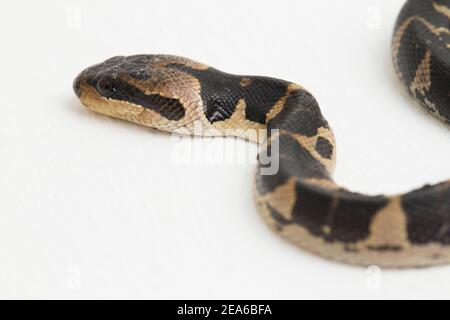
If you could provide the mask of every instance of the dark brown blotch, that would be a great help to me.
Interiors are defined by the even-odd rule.
[[[323,137],[319,137],[317,140],[315,147],[316,151],[321,155],[321,157],[328,159],[331,159],[333,155],[334,146],[333,145],[329,140]]]

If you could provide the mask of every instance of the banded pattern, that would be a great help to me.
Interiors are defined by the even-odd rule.
[[[450,0],[410,0],[404,7],[398,19],[393,40],[392,51],[395,65],[397,72],[412,96],[420,102],[423,107],[434,115],[447,123],[450,123],[450,56],[449,52],[450,46]]]
[[[260,143],[261,149],[255,183],[255,196],[257,205],[264,219],[273,230],[303,248],[325,257],[354,264],[376,264],[387,267],[418,267],[450,262],[450,181],[433,186],[427,186],[404,195],[388,196],[369,196],[349,191],[336,184],[332,179],[336,156],[336,146],[332,129],[324,118],[314,97],[301,86],[283,80],[265,77],[232,75],[188,59],[169,55],[138,55],[126,57],[114,57],[83,71],[74,81],[74,89],[83,104],[93,111],[170,132],[182,130],[182,133],[196,134],[195,126],[198,121],[210,135],[232,134]],[[392,48],[394,63],[399,76],[412,96],[431,113],[446,122],[450,122],[450,5],[449,0],[409,0],[400,14],[395,30]],[[279,170],[269,175],[260,174],[267,166],[262,158],[279,151]],[[259,141],[253,130],[267,130],[267,140]]]

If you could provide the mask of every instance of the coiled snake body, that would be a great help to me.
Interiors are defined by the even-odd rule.
[[[332,177],[336,152],[334,136],[328,123],[323,117],[315,98],[301,86],[282,80],[265,77],[231,75],[191,60],[170,55],[138,55],[126,57],[114,57],[84,70],[75,80],[74,89],[83,104],[93,111],[170,132],[182,129],[187,133],[193,133],[196,122],[220,135],[232,131],[237,136],[256,141],[253,131],[266,129],[269,137],[263,142],[256,176],[255,191],[257,205],[264,219],[274,231],[303,248],[325,257],[349,263],[366,265],[373,264],[388,267],[418,267],[450,262],[450,181],[422,188],[403,195],[389,196],[369,196],[348,191],[334,183]],[[427,110],[445,122],[450,123],[450,0],[409,0],[401,12],[396,25],[392,47],[395,69],[410,93]],[[261,174],[267,166],[261,158],[276,151],[279,156],[279,169],[271,174]]]

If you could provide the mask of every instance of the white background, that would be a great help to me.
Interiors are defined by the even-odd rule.
[[[450,298],[450,267],[403,271],[381,270],[380,274],[371,277],[364,269],[330,262],[304,252],[282,240],[265,226],[254,207],[251,192],[253,164],[177,165],[173,155],[174,144],[169,135],[91,113],[80,105],[72,90],[72,80],[83,68],[117,54],[170,53],[185,56],[233,73],[269,75],[298,82],[314,93],[335,131],[338,144],[337,181],[355,190],[370,193],[389,193],[404,192],[427,183],[435,183],[450,178],[449,129],[419,109],[405,93],[393,70],[390,55],[390,41],[394,23],[403,0],[201,1],[17,1],[4,3],[0,14],[1,52],[0,73],[0,298],[7,298],[306,298]],[[239,141],[239,148],[247,149],[246,143]]]

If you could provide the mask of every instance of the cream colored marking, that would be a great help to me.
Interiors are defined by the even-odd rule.
[[[443,118],[441,119],[445,121],[445,117],[444,119],[440,114],[435,104],[431,102],[428,98],[425,98],[423,103],[427,106],[429,111],[435,115]]]
[[[434,9],[440,13],[441,13],[445,15],[450,19],[450,8],[444,5],[441,5],[433,1],[433,5]]]
[[[292,137],[297,140],[298,143],[308,150],[313,157],[325,166],[330,174],[334,171],[335,166],[336,162],[335,145],[335,139],[331,129],[322,127],[318,129],[318,133],[314,136],[310,137],[298,134],[291,134]],[[317,151],[315,147],[319,137],[327,139],[333,146],[333,153],[331,159],[327,159],[322,157]]]
[[[400,25],[395,34],[393,40],[392,50],[392,54],[394,58],[397,70],[398,68],[397,62],[398,52],[401,44],[401,40],[406,30],[415,18],[416,17],[412,17],[408,19],[401,25]]]
[[[151,66],[158,67],[163,67],[170,64],[180,64],[184,65],[193,69],[201,70],[205,70],[209,68],[209,66],[190,59],[174,55],[159,55],[153,62]]]
[[[160,76],[143,80],[136,79],[129,76],[124,76],[121,80],[125,81],[143,92],[147,95],[156,94],[169,98],[176,99],[182,99],[180,98],[188,99],[195,101],[201,100],[200,92],[201,88],[200,82],[194,77],[188,74],[175,70],[164,70],[164,76]],[[155,69],[156,73],[159,69]]]
[[[289,84],[286,94],[278,101],[275,104],[266,115],[266,122],[267,122],[276,117],[278,114],[283,108],[290,94],[295,91],[301,90],[306,91],[302,86],[295,84]]]
[[[201,121],[204,126],[209,124],[205,116],[204,116],[202,99],[200,94],[201,86],[198,80],[194,77],[183,72],[175,70],[159,69],[159,67],[152,67],[156,73],[161,75],[145,80],[140,80],[127,76],[120,79],[126,82],[142,91],[148,95],[153,94],[157,94],[167,98],[176,99],[182,104],[185,109],[185,117],[178,121],[178,125],[174,128],[179,128],[183,127],[192,128],[194,121]],[[153,113],[146,113],[146,118],[151,122],[153,117]]]
[[[413,94],[416,94],[416,90],[424,96],[431,86],[431,60],[432,54],[430,50],[427,50],[425,56],[419,65],[416,72],[415,78],[411,84],[410,89]]]
[[[433,33],[438,36],[442,33],[450,35],[450,31],[448,28],[442,27],[437,27],[425,19],[420,17],[416,17],[416,19],[426,25],[427,28]]]
[[[385,246],[394,246],[402,248],[406,248],[410,246],[408,239],[407,228],[407,218],[405,213],[401,204],[401,196],[396,196],[391,198],[387,206],[380,210],[373,219],[370,225],[370,236],[362,245],[366,247],[370,246],[374,247]]]
[[[331,227],[326,225],[327,226],[323,226],[322,230],[324,234],[329,235],[331,232]]]
[[[340,189],[340,185],[339,187],[334,181],[325,179],[310,178],[308,179],[303,179],[302,182],[303,182],[310,185],[320,187],[328,190],[333,191]]]
[[[242,79],[241,77],[240,84],[242,87],[246,87],[250,85],[251,85],[252,81],[251,79],[244,77]]]
[[[254,142],[258,142],[259,133],[258,131],[267,128],[264,124],[257,123],[246,119],[246,104],[244,99],[240,99],[237,104],[233,113],[231,117],[223,121],[213,123],[211,126],[212,128],[217,129],[224,134],[231,134]]]
[[[280,214],[284,218],[289,221],[292,220],[292,212],[297,199],[296,192],[296,186],[297,182],[295,178],[291,178],[283,185],[277,187],[274,191],[263,196],[261,198],[262,201],[268,204]]]

